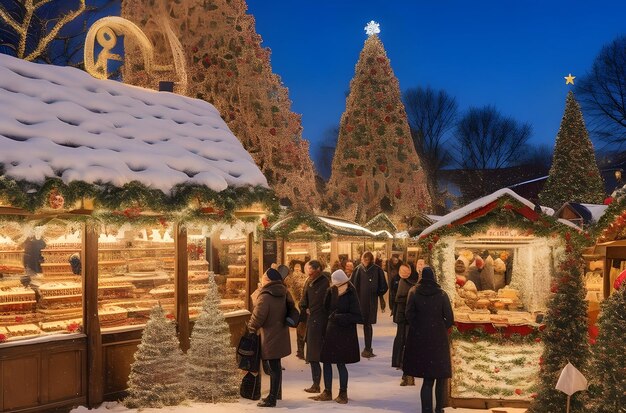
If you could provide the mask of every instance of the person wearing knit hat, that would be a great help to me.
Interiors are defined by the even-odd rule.
[[[332,384],[333,376],[332,365],[336,363],[339,374],[339,395],[334,399],[337,403],[344,404],[348,403],[347,389],[348,383],[348,373],[346,365],[360,361],[359,348],[356,324],[361,321],[361,315],[359,303],[355,287],[351,283],[343,270],[336,270],[331,276],[331,285],[326,292],[324,300],[324,308],[329,315],[323,342],[320,359],[323,364],[324,390],[320,395],[311,398],[317,401],[327,401],[332,400]]]
[[[431,267],[425,267],[420,281],[409,291],[405,315],[409,325],[409,332],[407,336],[403,364],[404,375],[423,378],[423,384],[420,392],[423,412],[432,412],[443,413],[444,391],[446,382],[451,376],[450,342],[448,336],[448,330],[453,324],[454,318],[450,300],[446,292],[442,290],[436,280],[435,273]],[[434,411],[432,396],[433,385],[435,385],[436,405]]]
[[[400,369],[402,366],[403,357],[408,329],[408,324],[405,315],[407,297],[410,290],[418,282],[419,276],[417,272],[412,271],[411,267],[407,264],[401,264],[399,271],[400,282],[399,281],[395,299],[395,307],[393,310],[393,320],[397,325],[396,335],[393,343],[392,356],[392,361],[391,366]],[[402,386],[415,385],[414,378],[403,374],[400,384]]]

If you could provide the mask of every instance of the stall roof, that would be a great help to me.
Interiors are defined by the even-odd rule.
[[[59,177],[65,182],[109,183],[119,187],[135,180],[150,188],[160,190],[167,194],[175,186],[182,183],[202,185],[218,192],[230,187],[257,186],[268,187],[267,181],[253,160],[227,126],[214,106],[204,101],[164,92],[158,92],[107,80],[97,80],[79,69],[38,64],[0,54],[0,173],[17,181],[26,181],[41,184],[48,178]]]
[[[556,217],[560,217],[565,209],[568,208],[571,210],[583,220],[584,225],[592,224],[598,222],[605,212],[609,205],[591,204],[571,202],[567,202],[553,215]]]
[[[534,210],[535,204],[518,195],[513,191],[507,188],[503,188],[491,194],[476,200],[463,207],[449,213],[433,224],[423,230],[419,236],[424,237],[433,232],[466,217],[472,213],[503,197],[508,196],[523,204],[529,208]],[[563,224],[579,230],[579,228],[575,224],[563,219],[558,219],[559,222]]]
[[[388,231],[372,231],[351,221],[345,220],[340,218],[323,216],[308,214],[301,212],[296,212],[290,214],[273,224],[269,229],[274,232],[281,232],[281,229],[295,222],[300,224],[304,224],[314,232],[320,232],[307,223],[315,225],[318,224],[326,231],[331,234],[360,237],[375,238],[394,238]],[[290,234],[298,232],[298,224]]]
[[[398,232],[398,228],[390,219],[387,214],[381,212],[368,221],[363,226],[373,231],[380,230],[386,230],[390,232],[390,233],[394,233]]]

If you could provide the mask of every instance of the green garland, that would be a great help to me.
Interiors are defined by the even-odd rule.
[[[151,189],[135,180],[120,187],[109,184],[91,184],[77,180],[66,185],[60,178],[48,178],[41,186],[27,181],[16,181],[0,175],[0,196],[12,207],[23,209],[29,212],[34,212],[46,207],[51,190],[56,190],[65,200],[65,205],[72,205],[85,198],[92,199],[96,211],[102,211],[101,218],[115,221],[119,218],[130,218],[123,211],[127,209],[143,209],[160,214],[170,219],[181,213],[188,214],[190,203],[209,204],[222,220],[234,219],[234,212],[238,209],[260,202],[272,215],[277,215],[279,210],[277,199],[271,190],[260,186],[231,188],[218,192],[201,185],[181,184],[174,187],[169,196],[159,190]],[[201,214],[201,210],[190,214]]]
[[[281,226],[274,230],[267,228],[264,232],[263,237],[268,239],[277,238],[284,238],[289,240],[292,232],[302,224],[309,226],[314,232],[314,234],[305,236],[299,235],[295,237],[299,240],[303,239],[314,240],[329,241],[331,237],[331,233],[326,225],[325,225],[316,217],[307,212],[301,211],[294,211],[286,218],[284,223]]]

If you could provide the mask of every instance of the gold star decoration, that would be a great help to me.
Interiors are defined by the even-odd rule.
[[[563,78],[566,80],[566,85],[569,84],[575,85],[574,84],[574,82],[575,76],[572,76],[570,72],[569,75]]]

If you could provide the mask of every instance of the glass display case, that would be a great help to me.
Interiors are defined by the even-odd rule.
[[[19,340],[45,335],[81,332],[83,321],[81,263],[81,251],[82,245],[80,225],[72,225],[59,221],[38,226],[27,223],[4,222],[0,229],[0,342]]]
[[[175,246],[171,228],[151,228],[126,224],[120,227],[108,227],[100,234],[98,242],[98,309],[100,325],[103,332],[122,326],[143,325],[147,322],[151,308],[160,304],[171,318],[175,312],[174,287],[174,274]]]

